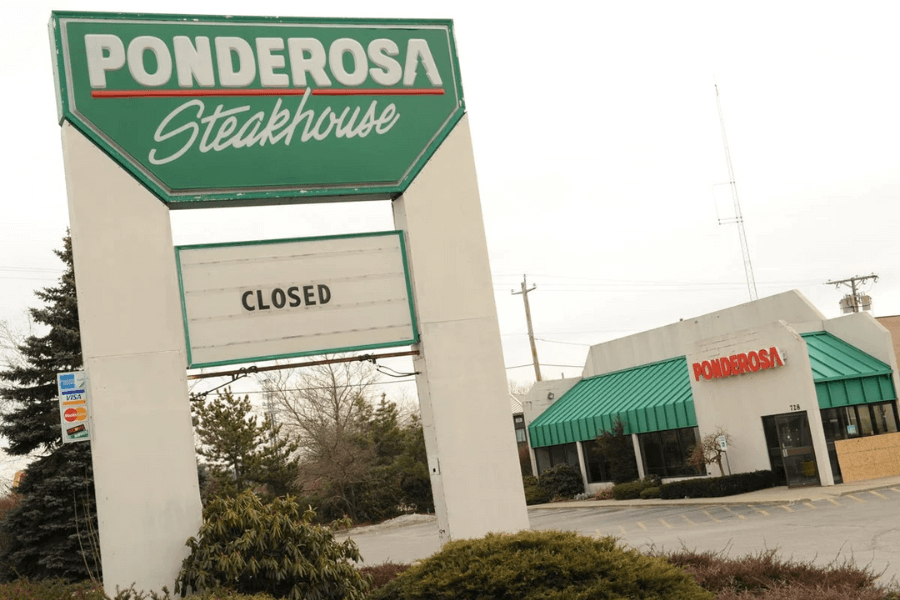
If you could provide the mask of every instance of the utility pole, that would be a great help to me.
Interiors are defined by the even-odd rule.
[[[879,279],[877,274],[873,273],[867,276],[856,276],[846,279],[826,282],[826,285],[835,285],[836,289],[842,285],[846,285],[851,288],[852,313],[860,312],[862,304],[860,295],[857,290],[857,284],[864,284],[867,280],[872,279],[874,284]]]
[[[527,289],[527,280],[524,274],[520,292],[511,291],[512,295],[517,295],[521,294],[523,298],[529,337],[533,359],[536,381],[542,380],[533,331],[528,297],[528,293],[536,289],[536,285]]]

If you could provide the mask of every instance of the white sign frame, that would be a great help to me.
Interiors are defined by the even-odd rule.
[[[175,247],[188,364],[188,368],[210,367],[343,352],[356,352],[379,348],[407,346],[418,342],[418,333],[403,231],[382,231],[369,233],[183,246]],[[273,265],[287,273],[291,266],[327,260],[339,268],[350,269],[349,276],[340,278],[342,285],[355,287],[356,293],[368,291],[378,284],[380,276],[354,264],[361,260],[352,256],[373,256],[375,252],[382,253],[391,266],[403,270],[384,274],[379,290],[387,289],[394,295],[400,291],[399,283],[388,281],[402,275],[402,298],[383,299],[380,303],[362,303],[324,307],[331,299],[330,281],[317,278],[308,285],[290,280],[294,285],[289,288],[286,279],[280,279],[277,285],[272,283],[272,271],[253,270],[247,275],[247,265]],[[319,310],[331,320],[345,322],[348,313],[360,316],[390,310],[408,320],[389,325],[304,334],[300,322],[313,323],[298,311]],[[256,317],[264,317],[270,330],[277,323],[290,323],[297,332],[294,342],[283,328],[276,330],[281,339],[252,339],[246,331]],[[221,302],[225,298],[234,299],[234,312],[201,316],[200,295],[211,299],[202,302]],[[236,285],[225,289],[217,278],[228,269],[241,269],[245,270]],[[215,329],[217,342],[209,344],[210,324],[217,321],[222,329]],[[211,287],[197,288],[201,279],[209,279]],[[210,250],[215,251],[216,261],[209,261]],[[202,255],[207,262],[191,263]],[[186,271],[204,271],[189,275]],[[380,237],[387,243],[380,247]]]

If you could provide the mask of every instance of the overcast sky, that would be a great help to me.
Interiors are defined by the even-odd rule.
[[[0,319],[19,323],[27,307],[35,305],[32,289],[53,284],[61,270],[52,250],[59,247],[69,221],[46,24],[52,9],[203,14],[453,18],[465,97],[471,125],[507,373],[523,383],[534,379],[521,296],[510,295],[525,275],[538,288],[529,296],[544,378],[579,375],[589,345],[749,301],[737,226],[718,223],[734,216],[714,87],[717,81],[759,297],[797,288],[830,318],[839,314],[838,301],[848,290],[825,285],[828,280],[877,273],[878,283],[866,286],[877,315],[900,314],[900,202],[900,107],[898,11],[896,3],[552,2],[532,11],[528,3],[452,2],[318,2],[166,0],[120,2],[85,0],[15,2],[1,22],[0,71],[3,75],[3,216],[0,223]],[[292,237],[393,229],[388,202],[359,204],[181,211],[172,215],[176,244]]]

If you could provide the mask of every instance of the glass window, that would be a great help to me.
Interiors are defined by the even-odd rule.
[[[515,430],[516,438],[517,442],[522,443],[526,442],[526,437],[525,430],[523,429],[517,429]]]
[[[638,435],[644,467],[645,475],[655,474],[660,476],[664,476],[665,470],[661,443],[658,432],[643,434]]]
[[[846,427],[842,423],[838,409],[832,408],[821,410],[821,415],[826,441],[831,442],[831,441],[845,439],[847,435]]]
[[[550,454],[551,466],[555,466],[566,462],[565,445],[556,445],[549,448]]]
[[[890,401],[879,403],[848,406],[839,408],[823,409],[821,413],[826,441],[831,442],[838,440],[864,436],[898,432],[900,428],[894,403]]]
[[[852,407],[857,409],[860,434],[864,436],[870,436],[874,434],[873,426],[868,405],[860,405],[862,406]]]
[[[884,403],[871,405],[874,415],[874,423],[878,432],[882,434],[887,433],[893,433],[898,432],[897,418],[895,408],[893,402]]]
[[[576,472],[580,472],[580,465],[576,445],[575,443],[569,443],[539,448],[535,449],[535,455],[539,474],[545,470],[561,464],[569,464]]]
[[[585,457],[588,479],[588,483],[593,483],[611,481],[609,460],[600,450],[596,442],[592,441],[582,442],[582,449]]]
[[[679,470],[684,464],[684,456],[681,447],[678,432],[675,430],[666,431],[660,432],[661,442],[662,440],[663,457],[667,473]]]
[[[699,428],[685,428],[677,430],[669,430],[638,435],[644,466],[645,474],[659,475],[661,477],[672,477],[694,475],[698,474],[697,469],[687,464],[690,449],[699,439]]]
[[[576,472],[580,472],[580,465],[576,443],[565,444],[566,461]]]
[[[551,467],[550,456],[550,452],[548,446],[534,449],[538,472],[538,475]]]
[[[847,432],[847,438],[852,438],[861,437],[860,429],[856,415],[855,407],[845,407],[838,410],[845,419],[844,423],[845,429]]]

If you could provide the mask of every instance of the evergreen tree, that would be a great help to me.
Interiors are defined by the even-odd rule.
[[[236,397],[227,388],[213,399],[205,402],[195,402],[193,410],[197,419],[196,431],[201,442],[196,452],[205,459],[206,472],[205,498],[222,495],[235,496],[249,488],[270,496],[281,496],[289,491],[297,474],[297,462],[292,456],[297,451],[297,445],[288,441],[287,437],[281,434],[281,426],[273,423],[268,415],[260,424],[248,396]]]
[[[602,432],[596,439],[596,443],[605,462],[604,468],[610,475],[614,483],[624,483],[638,479],[637,461],[631,436],[625,433],[625,424],[620,417],[616,417],[611,430]]]
[[[65,265],[65,270],[56,286],[37,291],[36,295],[45,306],[29,310],[33,321],[48,328],[45,335],[30,335],[18,349],[23,360],[0,372],[0,393],[11,406],[3,416],[0,432],[9,442],[8,453],[18,456],[33,454],[40,455],[25,469],[25,478],[17,490],[21,497],[21,503],[7,515],[2,525],[5,543],[0,550],[0,577],[6,580],[22,577],[37,579],[56,577],[74,581],[86,579],[90,571],[96,576],[100,576],[99,553],[95,541],[97,526],[90,444],[82,442],[62,445],[56,379],[56,373],[81,370],[82,362],[71,240],[67,235],[63,241],[63,249],[55,252]]]

